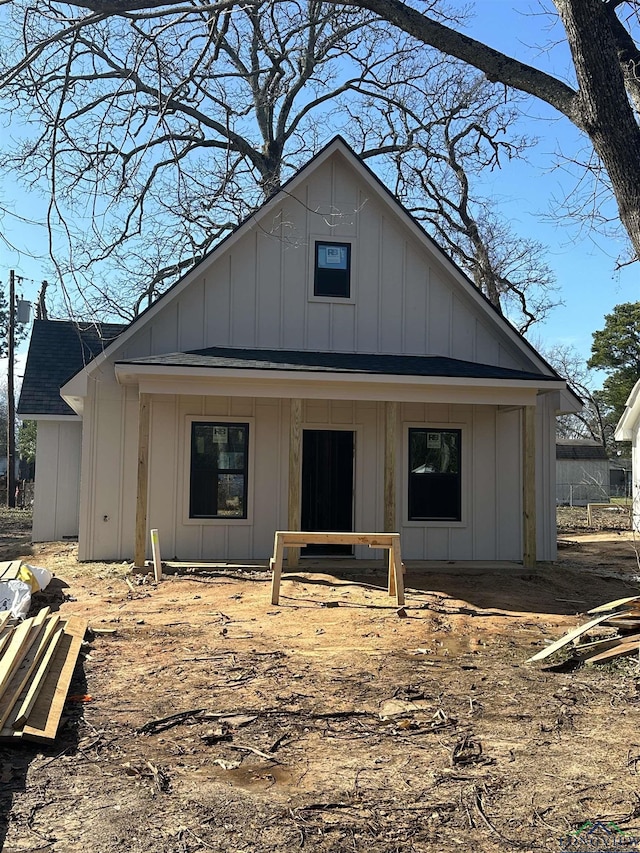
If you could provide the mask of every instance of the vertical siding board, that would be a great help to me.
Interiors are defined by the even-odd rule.
[[[256,303],[257,299],[255,275],[256,271],[256,257],[257,231],[247,235],[249,239],[243,240],[243,252],[236,251],[232,254],[231,271],[231,287],[230,291],[231,299],[231,345],[237,347],[252,347],[255,343]]]
[[[205,347],[205,323],[204,300],[204,279],[201,278],[195,282],[181,295],[179,302],[179,322],[178,351],[188,351]]]
[[[259,232],[257,239],[257,266],[256,270],[257,284],[257,313],[256,317],[258,321],[256,337],[256,346],[266,348],[279,348],[281,338],[281,323],[282,279],[281,260],[282,240],[280,234],[272,234]]]
[[[402,325],[404,310],[403,302],[404,276],[404,241],[401,233],[392,219],[386,215],[383,220],[382,229],[380,278],[381,282],[379,330],[380,351],[386,353],[401,353],[403,332]]]
[[[497,445],[499,449],[496,466],[497,480],[497,551],[496,560],[522,560],[522,478],[520,410],[512,410],[507,412],[497,411]]]
[[[297,204],[293,201],[283,206],[283,222],[292,223],[286,231],[283,225],[283,237],[281,263],[282,274],[281,319],[282,328],[281,337],[281,345],[286,349],[307,349],[306,336],[310,265],[310,258],[313,248],[309,241],[308,210],[305,188],[301,188],[302,203]]]
[[[451,355],[452,291],[432,269],[430,273],[428,315],[428,354],[439,355],[447,356]]]
[[[253,493],[249,495],[254,518],[252,555],[256,559],[266,558],[273,550],[274,533],[278,528],[280,514],[278,495],[278,486],[282,461],[281,433],[284,429],[281,419],[281,411],[277,400],[258,400],[256,404],[256,411],[254,445],[254,457],[252,461],[254,476],[254,484]]]
[[[60,423],[41,420],[38,424],[38,438],[36,446],[36,469],[38,473],[35,483],[32,533],[33,542],[46,541],[56,540],[56,523],[55,512],[57,492],[57,484],[59,477],[58,450]]]
[[[117,551],[117,533],[122,509],[119,502],[120,496],[120,475],[119,464],[123,451],[122,419],[123,389],[112,383],[102,382],[96,384],[96,432],[95,479],[99,486],[95,493],[95,503],[93,509],[94,525],[94,548],[93,559],[112,559]]]
[[[404,344],[403,351],[407,353],[422,354],[427,352],[426,329],[427,301],[427,283],[426,279],[428,268],[425,264],[423,254],[411,243],[407,243],[406,250],[406,278],[404,308]]]
[[[373,202],[366,200],[365,195],[360,195],[359,236],[355,246],[357,282],[356,302],[357,318],[355,347],[357,351],[375,353],[378,349],[379,342],[378,335],[380,288],[380,274],[379,257],[381,241],[381,217],[379,207]]]
[[[322,302],[314,302],[309,305],[306,334],[306,348],[312,350],[326,351],[330,349],[331,329],[331,304]]]
[[[173,432],[175,421],[175,397],[154,395],[151,404],[150,457],[149,462],[149,498],[148,529],[158,528],[162,552],[172,555],[174,548],[170,545],[174,538],[174,528],[177,509],[174,480],[177,463],[175,456],[175,444]]]
[[[206,272],[203,278],[206,323],[205,328],[205,346],[231,346],[231,252],[224,253],[214,267]]]
[[[473,486],[470,502],[471,523],[473,534],[472,558],[482,560],[496,559],[496,464],[496,424],[494,407],[476,407],[470,444],[472,448]]]
[[[349,352],[356,350],[356,306],[353,304],[345,304],[343,305],[333,305],[331,316],[331,349],[335,351]]]
[[[453,358],[471,361],[475,360],[475,338],[476,326],[475,317],[466,303],[461,299],[455,296],[453,297],[453,327],[452,354]]]

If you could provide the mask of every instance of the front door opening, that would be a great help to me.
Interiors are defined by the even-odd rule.
[[[302,453],[302,491],[301,528],[307,531],[353,531],[353,479],[354,457],[354,432],[346,430],[304,430]],[[302,555],[350,555],[354,552],[351,545],[309,545],[302,550]]]

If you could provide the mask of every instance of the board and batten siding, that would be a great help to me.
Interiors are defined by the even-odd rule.
[[[188,287],[162,303],[159,311],[113,355],[113,360],[220,346],[376,353],[441,355],[511,368],[532,369],[532,363],[502,329],[490,320],[447,270],[438,251],[421,243],[405,226],[400,216],[378,198],[338,152],[334,154],[278,206],[256,215],[256,227],[223,245],[195,271]],[[312,290],[315,239],[352,242],[351,299],[314,298]]]
[[[35,483],[32,534],[32,542],[61,540],[66,537],[77,537],[79,528],[79,495],[82,434],[82,422],[76,421],[38,420],[36,454],[37,477]]]
[[[164,558],[199,561],[267,559],[272,550],[274,530],[287,528],[289,413],[290,401],[281,399],[210,396],[151,395],[150,410],[149,497],[147,527],[159,529]],[[505,411],[495,406],[405,403],[398,406],[397,443],[397,471],[398,521],[405,559],[456,560],[521,560],[522,483],[520,409]],[[136,389],[107,382],[92,382],[86,403],[83,451],[89,474],[82,482],[81,521],[82,530],[80,559],[131,559],[134,542],[138,403]],[[189,418],[237,421],[250,423],[249,519],[230,521],[188,519]],[[464,517],[460,524],[407,522],[408,457],[407,436],[410,425],[461,427],[463,434],[463,471]],[[381,530],[384,518],[383,477],[385,414],[384,403],[369,401],[304,400],[303,404],[303,429],[350,429],[355,433],[354,529]],[[547,532],[538,532],[539,559],[552,559]],[[357,549],[356,557],[374,556],[368,548]],[[92,488],[92,480],[101,487]]]

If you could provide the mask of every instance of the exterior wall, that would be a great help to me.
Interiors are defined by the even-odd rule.
[[[148,528],[159,528],[162,552],[167,559],[203,561],[265,559],[271,554],[274,530],[287,528],[289,416],[289,400],[212,396],[153,395],[151,401]],[[522,502],[521,413],[519,409],[502,410],[494,406],[403,404],[398,407],[397,482],[398,525],[402,535],[403,555],[408,559],[459,560],[520,560],[522,556]],[[122,388],[111,382],[92,383],[85,407],[83,458],[82,506],[80,559],[131,559],[133,549],[135,517],[138,404],[136,389]],[[189,416],[246,421],[250,424],[249,518],[230,521],[188,519]],[[408,459],[407,438],[409,426],[459,426],[462,431],[463,520],[459,523],[407,522]],[[306,400],[303,407],[303,428],[351,429],[355,432],[354,529],[382,530],[383,519],[384,403],[361,401]],[[545,514],[553,498],[547,486],[555,483],[554,470],[545,464],[538,472],[538,559],[554,559],[555,529]],[[546,427],[538,429],[538,443],[552,443],[552,421],[546,420]],[[371,558],[369,548],[357,550],[357,557]],[[540,411],[541,427],[547,416]]]
[[[38,420],[36,455],[36,476],[34,496],[32,538],[34,542],[59,540],[65,537],[74,537],[78,535],[81,444],[82,440],[82,423],[78,421],[69,421]]]
[[[640,420],[633,425],[632,438],[632,506],[633,530],[640,532]]]
[[[371,189],[338,153],[325,162],[279,206],[257,215],[257,226],[219,251],[211,262],[203,262],[184,291],[160,304],[158,312],[116,352],[114,360],[218,346],[402,354],[434,354],[511,368],[532,369],[533,364],[493,318],[491,308],[487,316],[443,264],[439,251],[424,245],[405,227],[402,220]],[[317,298],[312,293],[314,240],[352,241],[352,290],[350,299]]]

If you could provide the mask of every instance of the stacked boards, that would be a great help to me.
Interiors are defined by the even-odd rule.
[[[566,634],[561,638],[533,656],[526,662],[532,662],[544,659],[572,644],[573,657],[578,661],[588,664],[606,662],[621,657],[640,653],[640,596],[633,596],[606,603],[588,611],[588,615],[594,617]],[[615,629],[617,633],[603,638],[588,640],[584,642],[577,641],[589,632],[599,626]]]
[[[40,610],[36,616],[27,619],[15,626],[9,626],[9,613],[0,613],[0,741],[6,742],[21,738],[39,742],[48,742],[55,739],[69,687],[87,627],[87,621],[76,616],[62,620],[58,614],[51,614],[48,607]]]
[[[22,563],[19,559],[15,561],[10,561],[0,562],[0,582],[5,581],[14,580],[18,578]]]

